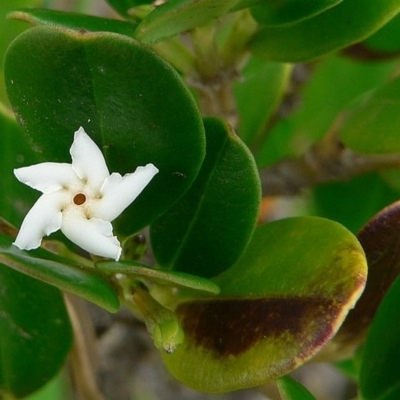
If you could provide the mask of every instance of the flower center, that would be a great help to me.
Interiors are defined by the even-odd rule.
[[[75,195],[73,199],[74,204],[79,205],[77,206],[84,204],[86,201],[86,195],[82,193],[79,193]]]

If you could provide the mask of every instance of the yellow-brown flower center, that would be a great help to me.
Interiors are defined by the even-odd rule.
[[[82,193],[79,193],[75,195],[73,199],[74,204],[79,205],[77,206],[84,204],[86,201],[86,195]]]

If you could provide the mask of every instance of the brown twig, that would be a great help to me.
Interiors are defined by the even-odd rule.
[[[358,154],[343,146],[339,138],[338,134],[341,122],[339,118],[336,122],[330,132],[305,153],[297,158],[285,159],[266,169],[261,172],[261,178],[263,195],[294,195],[309,187],[319,183],[335,181],[345,181],[353,177],[367,172],[400,167],[400,153],[386,154],[376,154],[366,155]]]
[[[198,77],[189,79],[189,84],[198,91],[198,99],[200,108],[203,116],[217,116],[226,120],[235,128],[238,126],[238,118],[233,93],[233,83],[236,78],[237,80],[237,72],[233,70],[231,71],[220,71],[219,75],[209,80],[202,80]]]
[[[95,339],[93,327],[90,322],[90,317],[82,300],[65,293],[65,299],[72,326],[74,335],[74,342],[70,357],[70,364],[72,377],[75,388],[80,399],[85,400],[105,400],[99,389],[96,381],[95,366],[96,353],[94,347]]]

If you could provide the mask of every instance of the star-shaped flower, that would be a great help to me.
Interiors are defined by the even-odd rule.
[[[111,222],[123,212],[136,198],[158,172],[157,168],[152,164],[137,168],[135,172],[122,176],[118,173],[109,173],[105,160],[100,150],[94,142],[81,127],[75,134],[73,143],[70,149],[73,164],[47,162],[21,168],[15,169],[14,173],[19,181],[43,193],[25,217],[17,237],[14,243],[18,248],[26,250],[34,249],[40,246],[42,238],[60,229],[67,238],[83,249],[95,255],[119,260],[122,251],[118,239],[114,236]]]

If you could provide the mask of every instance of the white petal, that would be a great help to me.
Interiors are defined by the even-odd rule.
[[[45,194],[51,193],[61,189],[62,188],[75,183],[78,178],[72,168],[72,164],[62,163],[45,162],[22,168],[14,169],[14,173],[19,181]]]
[[[148,164],[144,167],[138,167],[134,173],[126,174],[123,178],[120,174],[114,173],[105,181],[103,186],[101,189],[102,198],[94,203],[90,210],[93,216],[109,221],[113,220],[117,217],[130,205],[149,183],[159,170],[152,164]]]
[[[103,257],[111,258],[117,261],[119,260],[122,250],[118,239],[113,235],[111,223],[97,218],[87,219],[83,217],[78,217],[71,214],[71,216],[68,215],[63,218],[61,229],[65,236],[78,246],[92,254]]]
[[[60,229],[62,221],[62,216],[61,209],[65,201],[66,196],[65,193],[57,192],[55,193],[42,195],[36,202],[26,216],[22,224],[17,237],[14,243],[19,249],[28,250],[34,249],[40,246],[42,238]]]
[[[103,155],[101,151],[94,141],[88,136],[81,126],[78,131],[75,132],[74,141],[70,149],[70,153],[72,158],[72,167],[79,177],[87,181],[89,187],[93,190],[98,192],[103,184],[105,179],[110,175]]]

